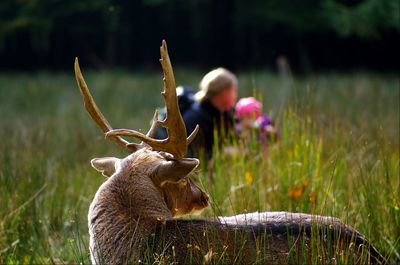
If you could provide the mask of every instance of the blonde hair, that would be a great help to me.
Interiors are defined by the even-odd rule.
[[[211,71],[204,76],[199,85],[200,90],[195,94],[195,99],[200,102],[206,101],[225,89],[229,88],[233,86],[237,87],[238,82],[236,77],[233,73],[228,70],[224,68],[220,67]]]

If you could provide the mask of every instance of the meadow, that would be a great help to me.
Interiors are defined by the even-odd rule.
[[[335,216],[364,234],[392,264],[400,263],[400,160],[399,155],[400,123],[400,94],[399,79],[397,75],[364,72],[340,73],[324,73],[307,76],[283,77],[271,72],[259,70],[239,73],[239,96],[255,95],[264,102],[264,111],[273,117],[281,133],[281,141],[269,146],[268,157],[262,157],[257,143],[251,144],[246,153],[229,156],[215,149],[212,174],[207,169],[205,160],[195,177],[210,196],[212,204],[200,217],[208,217],[258,211],[292,211]],[[95,157],[112,156],[122,157],[127,154],[105,139],[85,112],[72,70],[67,73],[38,72],[34,74],[12,73],[0,75],[0,264],[62,264],[89,263],[87,217],[88,207],[96,191],[105,178],[90,167],[89,160]],[[162,107],[162,72],[131,72],[124,70],[88,71],[81,65],[85,78],[100,108],[115,128],[127,127],[147,131],[155,108]],[[176,68],[175,75],[178,84],[197,86],[202,75],[199,71]],[[227,143],[240,149],[239,143]]]

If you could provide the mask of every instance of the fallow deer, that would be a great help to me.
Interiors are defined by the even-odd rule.
[[[188,144],[195,138],[198,128],[188,137],[177,103],[174,77],[165,41],[160,48],[161,63],[164,74],[164,88],[163,95],[167,110],[167,118],[162,121],[157,120],[156,111],[152,126],[146,135],[134,130],[120,129],[114,130],[96,105],[83,78],[77,59],[75,63],[75,75],[88,113],[109,139],[132,154],[122,159],[112,157],[96,158],[91,161],[92,166],[108,178],[99,188],[90,206],[88,217],[91,261],[97,264],[158,263],[173,264],[289,264],[317,262],[334,264],[339,263],[345,258],[346,262],[380,264],[386,261],[362,235],[336,218],[304,214],[281,212],[267,212],[215,218],[214,220],[189,220],[173,219],[177,216],[199,211],[208,206],[208,196],[188,177],[200,162],[194,158],[185,158]],[[152,135],[156,126],[162,126],[167,129],[168,137],[161,140],[153,139]],[[122,136],[133,136],[141,140],[141,144],[128,143]]]

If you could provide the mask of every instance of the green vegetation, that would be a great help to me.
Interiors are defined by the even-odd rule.
[[[227,156],[216,150],[212,177],[203,168],[198,178],[211,197],[213,204],[201,216],[227,215],[256,211],[292,211],[336,216],[360,231],[393,263],[400,262],[400,200],[399,115],[400,95],[399,80],[396,76],[365,73],[354,73],[350,75],[328,74],[284,80],[268,71],[239,74],[241,97],[254,93],[263,100],[265,109],[274,117],[281,130],[282,139],[278,144],[270,146],[268,159],[261,156],[257,145],[251,145],[246,154]],[[0,263],[89,263],[87,220],[88,207],[97,189],[105,179],[88,165],[91,158],[105,156],[122,156],[126,154],[104,138],[85,112],[72,72],[68,74],[41,73],[36,75],[17,74],[0,76],[0,112],[2,117],[0,131]],[[115,128],[126,127],[147,130],[155,107],[162,105],[161,90],[161,73],[154,74],[146,73],[136,74],[120,71],[84,72],[87,81],[99,106]],[[176,78],[179,84],[197,84],[201,77],[201,73],[176,69]]]

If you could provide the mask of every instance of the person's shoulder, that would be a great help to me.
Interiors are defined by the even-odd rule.
[[[198,116],[200,113],[201,112],[199,103],[198,102],[194,102],[184,113],[183,116],[184,118],[189,117],[191,117]]]

